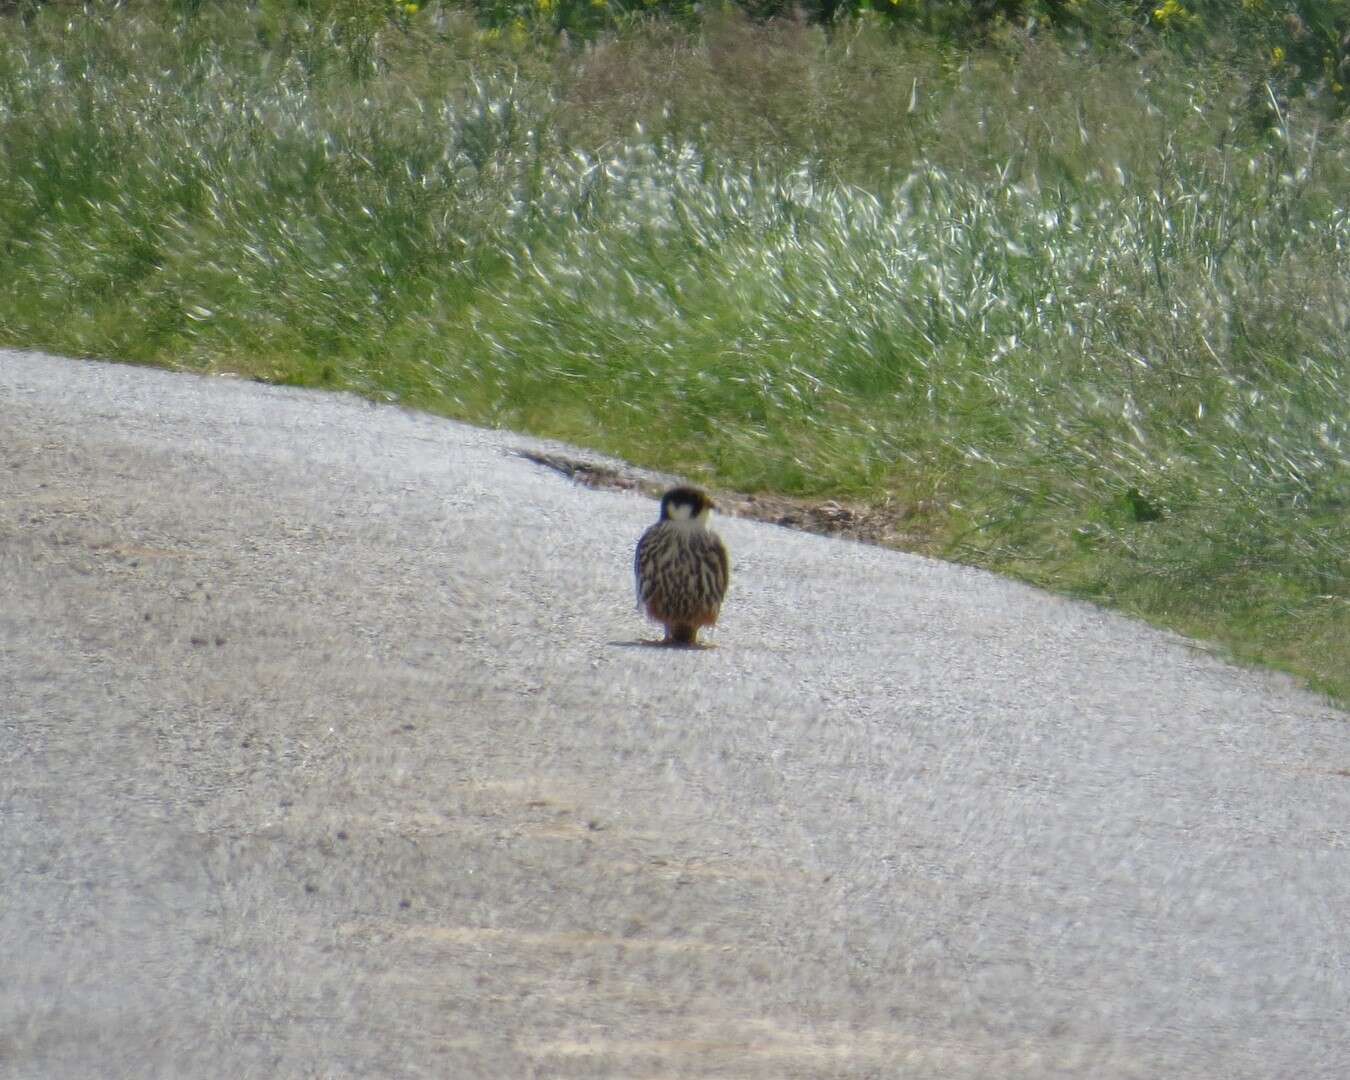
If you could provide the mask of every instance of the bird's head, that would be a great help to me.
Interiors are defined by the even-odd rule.
[[[663,496],[661,502],[660,521],[689,522],[706,526],[714,505],[708,495],[699,489],[687,486],[681,486],[668,490]]]

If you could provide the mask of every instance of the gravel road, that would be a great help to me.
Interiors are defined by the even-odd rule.
[[[733,589],[710,651],[656,650],[632,602],[631,551],[656,504],[635,494],[588,491],[516,454],[528,441],[334,395],[0,351],[0,1077],[513,1077],[1324,1078],[1350,1077],[1350,718],[1277,676],[1233,668],[1173,636],[973,570],[741,520],[717,521],[733,555]]]

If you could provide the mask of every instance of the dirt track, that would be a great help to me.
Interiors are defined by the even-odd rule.
[[[1224,666],[1170,636],[967,569],[739,520],[721,522],[735,565],[732,595],[713,651],[644,649],[629,578],[632,544],[655,510],[638,494],[589,491],[518,456],[526,441],[332,396],[0,351],[0,1077],[1252,1077],[1350,1076],[1350,723],[1281,679]]]

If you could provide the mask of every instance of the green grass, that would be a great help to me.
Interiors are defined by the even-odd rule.
[[[353,390],[470,420],[556,436],[728,487],[891,503],[910,516],[925,551],[994,568],[1221,643],[1236,657],[1289,669],[1342,702],[1350,699],[1350,452],[1347,363],[1350,322],[1350,129],[1322,99],[1287,95],[1266,71],[1144,48],[1106,50],[1014,35],[966,51],[859,23],[827,33],[793,23],[761,27],[718,16],[696,30],[640,25],[583,50],[526,32],[494,33],[438,8],[387,25],[313,19],[274,3],[174,20],[150,3],[127,10],[46,7],[28,22],[0,15],[0,339],[9,344]]]

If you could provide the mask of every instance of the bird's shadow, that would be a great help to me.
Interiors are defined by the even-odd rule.
[[[608,646],[626,648],[642,648],[665,649],[680,651],[707,651],[715,649],[717,645],[710,643],[684,643],[662,640],[639,639],[624,641],[614,640],[607,642]]]

